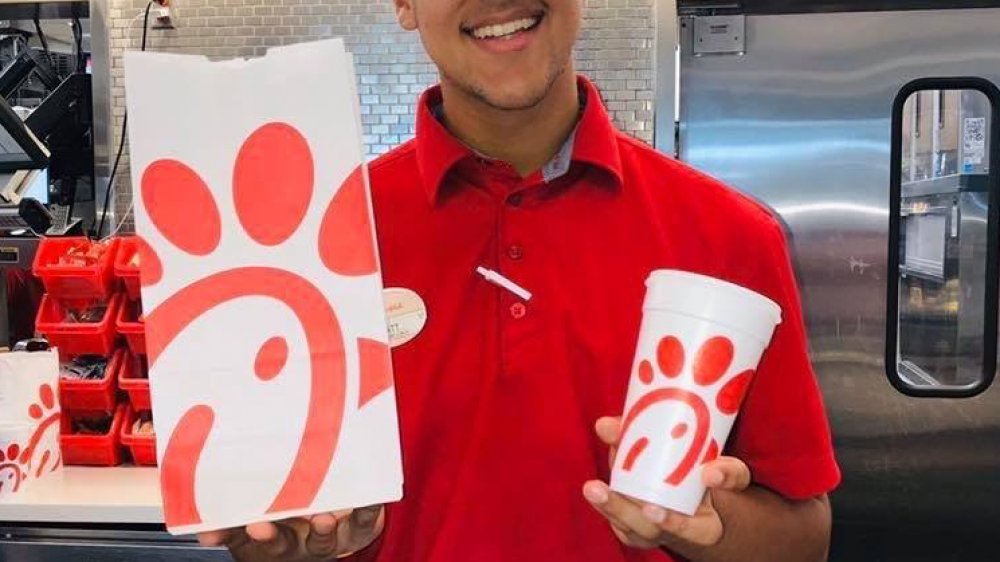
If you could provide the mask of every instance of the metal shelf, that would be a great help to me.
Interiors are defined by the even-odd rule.
[[[957,174],[937,178],[903,183],[901,186],[903,198],[921,196],[976,192],[977,193],[987,193],[989,188],[989,174]]]

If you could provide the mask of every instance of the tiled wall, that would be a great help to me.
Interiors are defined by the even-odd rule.
[[[367,152],[371,157],[382,153],[413,136],[414,104],[419,93],[436,80],[436,71],[424,53],[417,34],[404,32],[397,27],[391,0],[174,0],[178,26],[172,30],[150,30],[149,50],[203,54],[218,58],[259,56],[270,46],[337,36],[344,37],[356,60]],[[577,69],[595,79],[618,126],[644,141],[652,142],[654,85],[653,80],[654,0],[583,0],[585,22],[576,51]],[[110,0],[110,36],[112,71],[112,98],[115,130],[119,132],[124,111],[123,51],[139,47],[145,0]],[[131,194],[128,180],[127,159],[123,159],[116,187],[118,216],[127,209]]]

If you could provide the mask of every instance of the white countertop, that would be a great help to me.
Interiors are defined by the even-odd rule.
[[[60,474],[51,474],[44,479],[31,483],[15,497],[0,501],[0,521],[13,522],[112,523],[163,523],[163,517],[157,468],[128,466],[104,468],[74,467],[63,467]]]

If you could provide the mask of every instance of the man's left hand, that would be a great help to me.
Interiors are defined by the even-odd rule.
[[[681,541],[704,547],[716,545],[721,541],[724,533],[723,522],[712,501],[712,494],[717,491],[742,492],[750,486],[751,476],[749,467],[737,458],[723,456],[702,466],[702,478],[708,490],[696,513],[691,517],[651,504],[630,498],[610,490],[606,483],[599,481],[588,481],[583,488],[583,493],[588,502],[609,521],[614,532],[624,544],[638,548],[657,548]],[[611,447],[610,460],[613,466],[615,452],[621,436],[621,419],[605,417],[597,421],[596,430],[599,438]]]

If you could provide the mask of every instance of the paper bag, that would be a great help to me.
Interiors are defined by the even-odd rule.
[[[352,62],[340,39],[272,49],[263,59],[211,62],[204,57],[133,52],[126,55],[126,86],[132,171],[150,376],[166,524],[172,533],[187,533],[399,500],[402,478],[397,419],[378,258],[369,199]]]
[[[60,408],[58,400],[59,361],[56,351],[18,352],[0,353],[0,503],[14,499],[28,488],[51,478],[60,471],[62,461],[59,446],[60,420]]]

